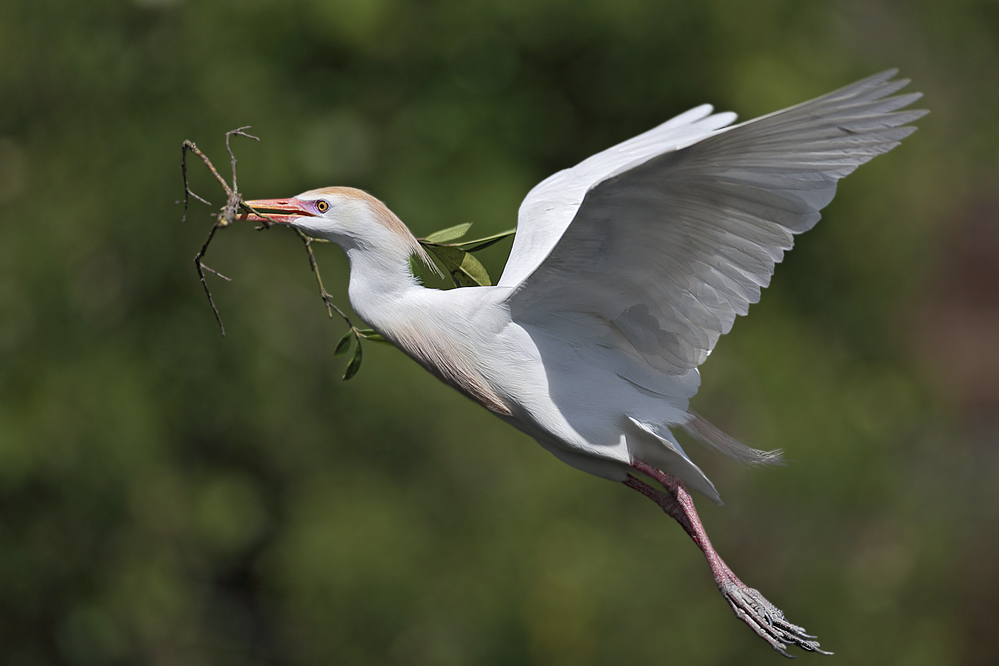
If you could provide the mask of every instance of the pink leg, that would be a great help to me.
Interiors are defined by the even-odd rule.
[[[635,460],[631,466],[662,484],[668,492],[664,493],[629,475],[624,483],[657,503],[664,511],[678,522],[704,553],[720,590],[738,617],[751,627],[758,635],[784,656],[791,657],[784,649],[790,643],[808,651],[829,654],[819,648],[819,643],[802,628],[786,621],[783,612],[763,597],[757,590],[750,588],[740,581],[713,548],[698,516],[691,497],[682,481],[639,460]]]

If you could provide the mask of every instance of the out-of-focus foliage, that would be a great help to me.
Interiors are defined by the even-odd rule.
[[[239,0],[4,0],[0,9],[0,659],[10,665],[406,664],[772,664],[778,657],[730,615],[697,549],[673,523],[639,494],[577,472],[439,383],[390,347],[366,344],[365,371],[346,384],[334,348],[343,328],[327,318],[296,237],[234,224],[213,243],[208,263],[236,281],[212,284],[229,336],[221,339],[191,262],[211,223],[205,206],[180,225],[180,144],[187,137],[224,164],[223,132],[247,124],[262,142],[238,142],[241,190],[249,197],[278,197],[334,183],[365,188],[386,201],[419,235],[472,220],[481,236],[512,227],[520,198],[543,177],[705,100],[751,118],[898,65],[933,111],[901,147],[848,177],[819,227],[801,239],[759,304],[708,360],[695,408],[741,439],[788,451],[789,467],[746,470],[696,450],[728,504],[701,509],[710,534],[733,568],[850,664],[990,664],[999,658],[999,417],[997,228],[999,11],[990,1],[608,0]],[[347,266],[335,247],[317,248],[327,287],[344,304]],[[222,205],[208,173],[192,169],[195,190]],[[508,243],[478,255],[496,276]]]

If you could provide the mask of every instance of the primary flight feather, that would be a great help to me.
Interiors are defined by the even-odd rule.
[[[254,211],[243,218],[275,220],[342,246],[351,264],[349,295],[354,311],[379,333],[442,380],[535,439],[558,458],[582,470],[622,483],[654,500],[685,529],[706,555],[717,584],[738,617],[783,655],[788,643],[820,653],[819,644],[757,592],[740,581],[715,552],[698,518],[687,486],[720,503],[716,488],[679,445],[670,428],[683,427],[698,440],[746,463],[779,461],[779,453],[755,450],[722,433],[689,409],[688,401],[699,389],[698,369],[720,338],[760,295],[796,235],[813,227],[835,193],[837,181],[868,160],[895,147],[925,111],[903,110],[921,95],[896,93],[907,84],[893,69],[805,103],[734,126],[735,115],[700,106],[542,181],[523,200],[510,257],[497,286],[437,290],[424,288],[411,272],[410,257],[429,261],[415,237],[381,201],[357,189],[337,187],[308,191],[294,198],[245,202]],[[640,476],[656,480],[665,491],[649,486]]]

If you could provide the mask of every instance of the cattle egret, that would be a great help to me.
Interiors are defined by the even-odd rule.
[[[720,503],[717,489],[681,447],[670,428],[678,425],[704,444],[745,463],[777,463],[780,453],[755,450],[720,432],[687,407],[699,387],[699,368],[719,339],[758,297],[796,235],[813,227],[835,193],[837,181],[868,160],[897,146],[925,111],[903,109],[920,97],[918,93],[894,95],[909,82],[895,79],[893,69],[805,103],[737,125],[733,114],[702,105],[545,179],[528,193],[519,210],[518,227],[508,262],[497,285],[440,290],[424,288],[411,270],[410,258],[432,263],[414,235],[380,200],[356,188],[331,187],[309,191],[292,198],[245,202],[257,212],[241,214],[244,219],[276,221],[342,246],[350,262],[349,299],[358,316],[432,374],[534,439],[559,459],[586,472],[622,483],[651,499],[680,524],[705,555],[718,586],[737,616],[784,656],[788,644],[820,653],[819,644],[759,593],[740,581],[714,550],[696,513],[688,487]],[[658,481],[664,492],[641,479]]]

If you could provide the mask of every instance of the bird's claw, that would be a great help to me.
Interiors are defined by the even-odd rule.
[[[829,655],[833,653],[821,650],[815,636],[807,634],[803,628],[787,621],[782,611],[771,603],[757,590],[736,582],[727,582],[718,586],[737,616],[752,628],[754,632],[766,641],[785,657],[794,658],[784,650],[789,644],[795,645],[804,650]]]

